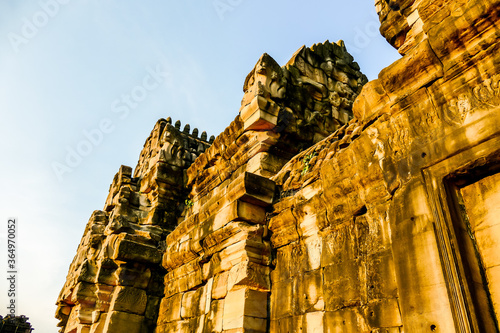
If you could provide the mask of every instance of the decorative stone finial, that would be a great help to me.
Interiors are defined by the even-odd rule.
[[[206,131],[203,131],[201,135],[201,140],[203,141],[207,141],[207,135]]]
[[[180,130],[181,124],[180,120],[177,120],[175,123],[175,128],[179,130]]]
[[[190,125],[188,124],[186,124],[183,130],[183,131],[185,134],[189,134],[190,132]]]
[[[199,133],[198,129],[196,128],[194,128],[192,132],[192,136],[195,138],[197,138]]]
[[[213,143],[215,139],[215,137],[213,134],[210,138],[209,143]]]
[[[166,120],[167,124],[171,124],[170,125],[172,124],[172,120],[171,117],[168,117]]]

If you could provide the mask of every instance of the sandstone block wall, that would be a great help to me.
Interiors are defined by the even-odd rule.
[[[113,182],[104,210],[93,213],[58,301],[61,332],[433,332],[499,332],[500,284],[500,228],[497,213],[500,206],[500,90],[498,1],[378,0],[375,4],[381,20],[381,32],[404,57],[380,72],[378,79],[368,82],[341,41],[300,48],[283,68],[265,53],[245,80],[243,102],[238,116],[219,136],[207,142],[206,135],[171,125],[171,120],[159,120],[145,145],[132,178],[132,168],[122,167]]]

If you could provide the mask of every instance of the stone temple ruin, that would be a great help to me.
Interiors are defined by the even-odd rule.
[[[500,309],[500,149],[500,0],[378,0],[376,6],[381,22],[381,33],[404,56],[380,72],[378,79],[368,82],[341,41],[300,48],[283,68],[265,53],[245,80],[242,106],[233,122],[218,136],[207,141],[207,135],[161,118],[146,141],[135,170],[123,165],[113,180],[104,208],[92,213],[56,305],[62,333],[221,332],[499,332]]]

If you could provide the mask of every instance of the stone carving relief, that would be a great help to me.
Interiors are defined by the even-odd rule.
[[[384,142],[379,138],[380,134],[377,128],[373,127],[372,127],[367,130],[368,138],[369,136],[370,140],[374,146],[373,155],[379,162],[380,167],[383,171],[384,167],[384,161],[386,154],[386,150]]]
[[[160,141],[161,148],[160,155],[160,160],[169,164],[175,167],[181,168],[185,166],[184,156],[186,152],[184,148],[183,138],[179,132],[171,125],[167,124]]]
[[[461,92],[457,94],[451,99],[447,103],[444,107],[444,119],[449,123],[455,125],[462,125],[468,116],[479,110],[483,110],[483,111],[500,106],[500,88],[499,90],[500,75],[496,75],[491,78],[486,79],[479,83],[473,87],[468,86]]]
[[[242,106],[248,105],[255,96],[261,96],[267,99],[281,99],[285,98],[287,81],[282,69],[271,56],[265,53],[261,57],[256,65],[246,78],[243,89],[245,93],[242,102]]]

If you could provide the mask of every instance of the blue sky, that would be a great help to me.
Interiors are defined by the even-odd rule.
[[[0,3],[0,170],[2,185],[0,196],[0,272],[6,272],[6,224],[8,216],[18,217],[18,313],[27,315],[38,332],[56,332],[55,303],[87,221],[94,209],[102,209],[112,179],[121,164],[135,167],[141,149],[157,119],[168,116],[214,135],[222,132],[238,113],[244,80],[262,53],[266,52],[283,66],[299,47],[325,41],[344,40],[349,50],[370,80],[376,78],[380,70],[400,57],[378,33],[378,22],[372,0],[334,1],[259,1],[241,0],[177,1],[57,0],[23,1],[5,0]],[[6,314],[7,297],[5,279],[0,274],[0,314]]]

